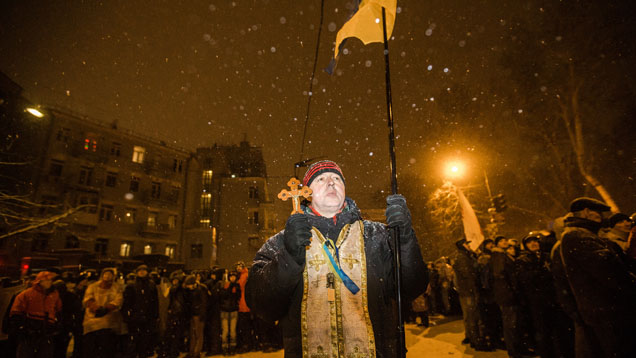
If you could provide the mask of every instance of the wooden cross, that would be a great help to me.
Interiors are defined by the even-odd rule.
[[[300,197],[303,197],[309,199],[312,193],[312,191],[309,187],[305,186],[301,189],[297,189],[301,182],[295,178],[291,178],[287,184],[291,190],[282,189],[278,195],[278,198],[284,201],[292,197],[293,203],[293,210],[290,214],[302,213],[300,206]]]
[[[308,262],[310,266],[314,266],[312,267],[317,271],[319,271],[320,266],[326,263],[326,261],[320,258],[321,256],[317,254],[315,254],[313,260],[311,260]]]
[[[349,257],[344,256],[342,259],[343,262],[349,265],[349,269],[353,269],[354,264],[359,264],[360,262],[358,259],[354,258],[352,254],[351,253]]]

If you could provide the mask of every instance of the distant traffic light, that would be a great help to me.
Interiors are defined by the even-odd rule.
[[[491,198],[492,204],[493,208],[494,207],[495,211],[500,213],[505,211],[507,208],[506,200],[504,195],[503,194],[499,194]]]

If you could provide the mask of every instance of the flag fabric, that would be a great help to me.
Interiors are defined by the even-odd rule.
[[[477,217],[472,207],[467,199],[461,190],[462,189],[457,188],[457,193],[462,213],[462,220],[464,228],[464,233],[466,238],[469,242],[469,245],[472,250],[476,250],[483,241],[484,239]]]
[[[330,74],[332,74],[341,52],[347,39],[353,37],[360,39],[366,45],[370,43],[384,41],[382,17],[382,8],[385,8],[387,35],[388,40],[391,36],[395,21],[397,4],[397,0],[363,0],[359,2],[358,8],[347,22],[343,26],[337,34],[336,40],[334,57],[326,70]]]

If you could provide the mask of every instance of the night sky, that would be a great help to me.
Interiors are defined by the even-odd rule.
[[[293,170],[293,163],[298,161],[320,17],[320,1],[66,1],[4,0],[0,9],[0,70],[24,88],[26,96],[36,103],[53,104],[151,136],[190,150],[215,143],[236,144],[244,138],[263,149],[274,195]],[[462,158],[470,166],[466,186],[483,186],[483,171],[487,172],[496,192],[505,192],[516,206],[539,210],[544,200],[535,186],[515,195],[521,181],[533,182],[521,174],[529,167],[551,166],[542,162],[546,149],[525,128],[559,122],[555,95],[564,83],[560,61],[567,62],[564,53],[571,55],[579,78],[585,79],[582,98],[590,149],[595,155],[593,168],[625,211],[635,210],[634,85],[633,2],[587,1],[566,6],[556,1],[409,1],[400,1],[390,51],[399,174],[417,177],[426,194],[441,184],[441,164],[449,158]],[[382,44],[363,45],[356,39],[350,40],[333,77],[321,70],[329,64],[337,31],[347,19],[353,1],[325,0],[323,27],[304,158],[325,156],[340,163],[346,175],[348,194],[361,203],[370,202],[373,192],[390,189]],[[425,198],[409,199],[420,206]],[[594,195],[583,187],[579,193]]]

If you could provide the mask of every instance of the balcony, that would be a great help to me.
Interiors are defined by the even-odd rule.
[[[159,197],[153,197],[151,190],[144,190],[139,193],[139,199],[146,205],[152,206],[167,207],[176,207],[178,204],[176,199],[169,193],[161,192]]]
[[[170,228],[168,224],[149,225],[146,223],[138,223],[138,230],[139,234],[143,235],[160,236],[167,236],[173,233],[176,228]]]
[[[108,152],[100,147],[93,151],[89,149],[88,150],[84,149],[84,142],[80,141],[74,141],[70,144],[69,144],[71,156],[83,159],[89,162],[103,164],[108,162],[109,158]]]

